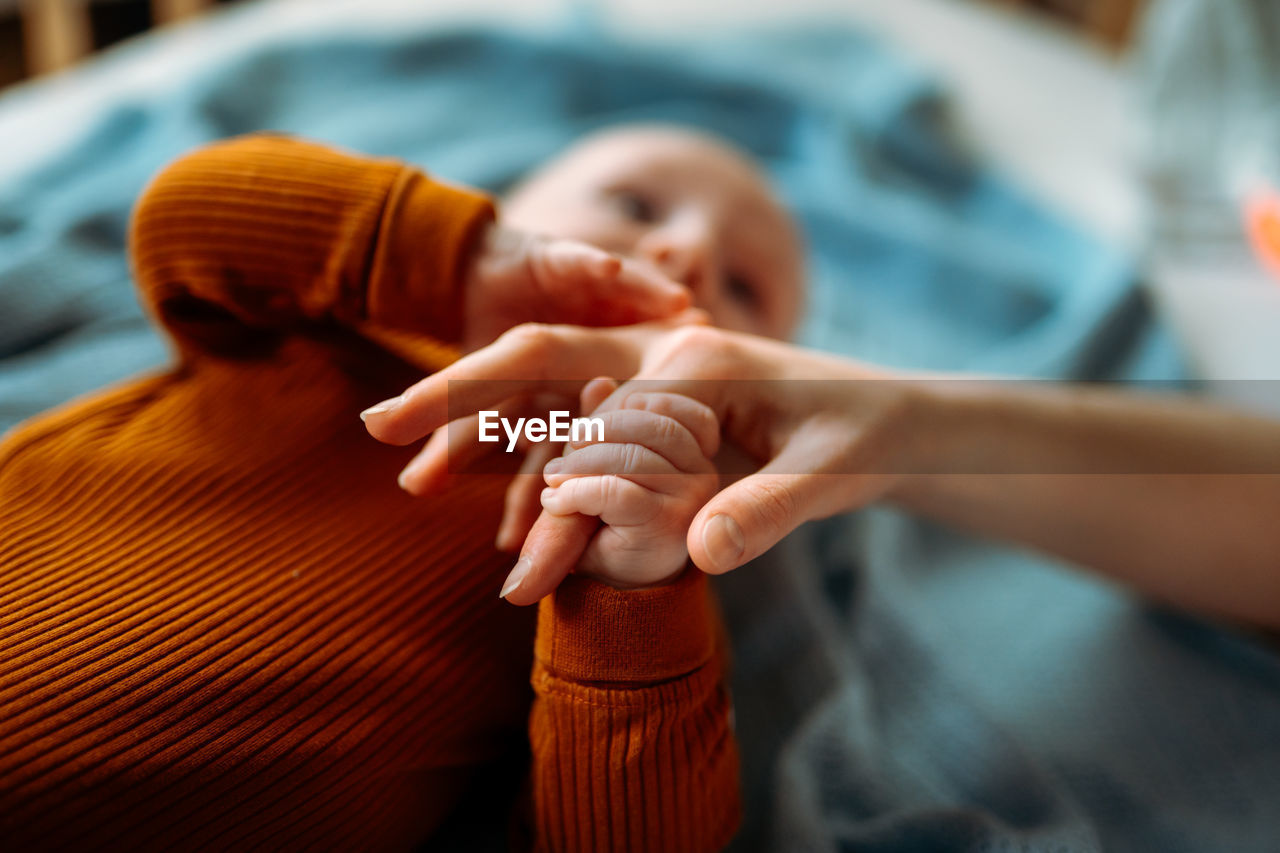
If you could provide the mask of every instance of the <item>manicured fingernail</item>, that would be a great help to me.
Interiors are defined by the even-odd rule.
[[[500,598],[505,598],[519,587],[532,568],[532,561],[527,557],[522,556],[517,562],[507,578],[500,593]]]
[[[560,471],[564,463],[562,457],[555,457],[548,461],[544,466],[544,475],[551,476]]]
[[[739,525],[732,517],[725,514],[717,514],[710,519],[703,529],[703,546],[708,556],[717,568],[724,570],[734,567],[740,559],[745,549],[745,539]]]
[[[399,473],[397,480],[397,483],[402,490],[409,491],[407,484],[408,480],[411,475],[411,467],[407,467]]]
[[[367,416],[389,412],[399,406],[403,401],[403,395],[401,395],[381,402],[361,412],[360,416],[363,421],[367,420]]]

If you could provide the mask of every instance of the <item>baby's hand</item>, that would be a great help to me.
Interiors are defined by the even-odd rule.
[[[548,487],[542,492],[541,504],[552,515],[580,514],[598,517],[605,526],[596,533],[577,569],[618,587],[629,588],[660,584],[676,577],[688,562],[686,540],[687,528],[698,511],[719,489],[718,476],[711,460],[719,447],[719,425],[714,412],[702,403],[675,393],[632,392],[618,408],[594,416],[602,420],[604,440],[570,441],[563,456],[550,461],[543,470]]]

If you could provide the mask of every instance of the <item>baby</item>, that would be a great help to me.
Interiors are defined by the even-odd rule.
[[[483,195],[434,181],[414,169],[280,137],[245,137],[195,152],[159,174],[138,204],[130,242],[139,291],[180,355],[176,368],[103,391],[25,423],[0,445],[0,529],[23,531],[0,542],[0,575],[17,579],[0,615],[0,834],[19,847],[179,848],[183,846],[411,849],[469,800],[493,800],[494,779],[526,766],[525,844],[554,849],[717,849],[737,825],[737,770],[715,613],[702,573],[686,570],[682,528],[709,492],[718,430],[709,412],[679,395],[637,395],[608,417],[604,442],[575,444],[547,474],[549,510],[597,516],[603,523],[580,569],[532,613],[494,598],[511,563],[490,545],[508,478],[461,477],[445,495],[410,500],[393,483],[406,454],[368,439],[355,413],[451,357],[436,340],[471,348],[528,319],[627,321],[665,312],[592,302],[601,281],[618,287],[618,304],[641,292],[679,306],[654,269],[685,284],[714,321],[735,329],[784,336],[800,310],[800,253],[792,224],[747,159],[723,144],[687,131],[647,127],[607,131],[588,140],[517,187],[500,218]],[[603,380],[582,389],[588,411],[613,387]],[[428,466],[402,478],[410,492],[432,477]]]
[[[706,311],[713,325],[776,338],[790,337],[799,318],[803,292],[802,252],[795,225],[756,166],[741,153],[707,136],[669,128],[630,128],[596,135],[540,171],[514,192],[504,208],[507,223],[583,241],[617,254],[645,260],[690,289],[696,306]],[[685,533],[695,513],[718,489],[711,458],[718,448],[718,424],[711,410],[684,396],[635,394],[623,406],[630,414],[611,413],[605,431],[611,442],[591,449],[573,445],[563,464],[552,462],[540,504],[553,515],[597,515],[607,527],[590,544],[579,569],[618,584],[637,585],[667,580],[686,565]],[[591,411],[611,388],[587,388],[583,411]],[[504,586],[504,596],[519,586],[523,566],[517,568]],[[627,464],[639,473],[628,476],[616,474]]]
[[[503,222],[512,227],[579,240],[617,254],[647,261],[692,290],[695,304],[708,312],[716,326],[777,338],[790,337],[798,321],[804,293],[802,248],[795,224],[754,163],[737,150],[714,138],[682,129],[640,126],[604,131],[586,139],[515,188],[503,206]]]
[[[632,126],[595,133],[515,187],[504,204],[502,222],[509,227],[576,240],[649,264],[690,289],[695,303],[716,326],[776,338],[788,338],[797,324],[803,300],[803,253],[796,226],[755,164],[741,152],[708,135],[674,127]],[[642,410],[625,416],[626,432],[605,430],[613,445],[581,453],[582,444],[572,446],[565,465],[552,461],[541,506],[556,515],[596,515],[606,524],[578,569],[620,586],[636,586],[668,579],[685,566],[684,532],[696,511],[717,490],[708,458],[718,448],[718,427],[710,410],[691,400],[635,395],[623,408]],[[400,482],[410,492],[423,493],[444,463],[437,452],[408,467]],[[510,515],[497,541],[507,551],[519,548],[512,531],[526,529],[533,519],[512,522]],[[518,564],[502,589],[504,598],[518,587],[526,564]],[[616,475],[624,461],[637,462],[644,475],[631,478]],[[524,470],[534,471],[550,457],[543,447]],[[598,385],[589,392],[594,404],[608,393]]]

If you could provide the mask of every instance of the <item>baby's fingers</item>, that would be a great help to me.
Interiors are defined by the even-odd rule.
[[[583,447],[566,456],[551,459],[542,470],[547,486],[558,487],[572,479],[600,475],[617,475],[652,491],[673,496],[681,494],[691,474],[681,472],[661,455],[641,445],[607,443]],[[708,461],[708,471],[712,467]]]
[[[714,457],[719,448],[720,440],[720,424],[713,409],[697,400],[682,394],[643,390],[643,382],[640,389],[626,395],[623,404],[624,409],[650,412],[676,421],[688,431],[697,443],[703,456],[708,459]]]
[[[703,472],[709,463],[700,443],[684,425],[675,419],[651,412],[632,409],[619,409],[591,415],[592,420],[599,422],[569,441],[566,456],[573,455],[588,447],[599,444],[624,445],[636,445],[658,454],[678,470],[686,472]]]
[[[551,515],[566,516],[577,514],[597,517],[606,524],[612,526],[633,526],[649,524],[662,513],[665,501],[663,496],[627,479],[611,475],[572,478],[560,486],[544,489],[541,495],[541,505]]]

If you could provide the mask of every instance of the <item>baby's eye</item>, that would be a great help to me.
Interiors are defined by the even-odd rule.
[[[658,218],[658,212],[657,205],[647,197],[633,190],[627,189],[614,189],[610,194],[612,201],[626,217],[638,223],[649,224],[656,222]]]
[[[724,285],[726,291],[731,298],[740,303],[749,307],[757,307],[759,302],[758,292],[753,282],[747,277],[739,273],[730,272],[725,274]]]

